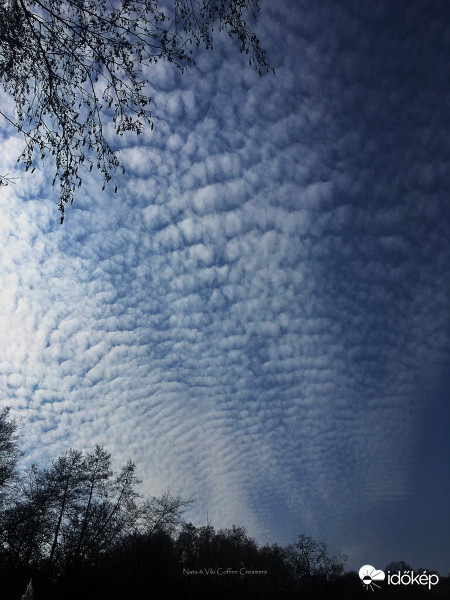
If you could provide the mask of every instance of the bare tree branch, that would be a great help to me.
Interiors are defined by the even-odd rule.
[[[103,120],[109,112],[116,134],[121,136],[126,132],[140,133],[147,127],[153,128],[154,116],[149,108],[151,100],[145,93],[146,80],[142,76],[143,69],[161,60],[170,62],[183,72],[194,63],[194,50],[198,45],[212,50],[214,30],[225,30],[231,38],[237,39],[241,51],[249,55],[249,63],[261,73],[270,69],[256,35],[250,29],[244,17],[256,18],[259,11],[259,0],[173,0],[170,13],[153,0],[0,0],[0,83],[15,102],[14,115],[0,114],[24,136],[25,147],[18,160],[23,162],[26,170],[36,167],[36,160],[53,157],[55,168],[53,183],[60,186],[58,209],[63,223],[66,204],[73,202],[75,191],[82,183],[81,168],[92,170],[94,165],[102,172],[105,184],[113,180],[113,176],[120,164],[116,153],[104,133]],[[0,176],[0,186],[12,182],[7,176]]]

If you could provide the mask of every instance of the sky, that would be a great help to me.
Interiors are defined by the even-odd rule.
[[[156,119],[154,131],[116,141],[126,173],[117,177],[117,195],[94,171],[80,189],[61,227],[50,163],[28,174],[16,162],[24,142],[0,121],[1,172],[19,176],[15,184],[0,189],[0,405],[10,405],[14,416],[21,419],[25,461],[46,464],[71,447],[87,451],[104,444],[118,465],[130,458],[137,463],[144,493],[157,495],[167,490],[197,500],[186,515],[195,525],[242,526],[261,543],[292,543],[301,532],[348,555],[348,569],[370,564],[380,569],[394,559],[447,574],[450,568],[449,520],[449,344],[450,340],[449,79],[450,9],[444,1],[267,0],[263,5],[256,30],[276,72],[259,77],[227,36],[217,39],[214,52],[199,52],[196,66],[183,75],[161,62],[147,72]]]

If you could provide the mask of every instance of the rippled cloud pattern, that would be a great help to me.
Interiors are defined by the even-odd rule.
[[[119,460],[130,457],[137,462],[146,492],[159,493],[167,489],[197,500],[188,517],[200,525],[209,517],[216,526],[244,525],[259,541],[289,543],[302,531],[349,554],[352,569],[368,561],[381,565],[398,558],[423,567],[448,569],[449,549],[442,538],[449,487],[441,480],[447,453],[449,334],[449,134],[448,121],[449,41],[445,3],[427,2],[295,2],[265,1],[257,31],[277,72],[259,78],[226,39],[219,39],[213,53],[199,53],[197,67],[183,76],[164,64],[147,73],[157,119],[153,133],[116,140],[126,172],[115,195],[94,173],[85,181],[61,228],[48,166],[0,191],[0,401],[22,418],[28,461],[48,461],[71,446],[83,450],[103,443]],[[22,142],[4,127],[0,139],[3,168],[13,173]]]

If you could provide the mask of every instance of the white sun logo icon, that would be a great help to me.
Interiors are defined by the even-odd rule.
[[[374,586],[380,588],[380,586],[373,582],[378,581],[383,581],[385,578],[385,574],[383,571],[375,569],[372,565],[365,565],[360,568],[359,572],[359,576],[362,581],[363,586],[368,590],[369,588],[374,592]]]

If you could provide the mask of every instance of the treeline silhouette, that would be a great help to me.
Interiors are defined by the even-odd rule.
[[[326,545],[301,533],[296,543],[283,547],[276,544],[260,546],[240,527],[216,530],[210,523],[197,527],[183,519],[183,512],[192,502],[167,493],[159,497],[143,497],[136,491],[139,483],[134,463],[128,461],[117,473],[112,470],[111,455],[101,446],[85,454],[72,449],[56,458],[49,467],[33,466],[20,470],[18,466],[20,456],[17,423],[10,418],[8,408],[0,412],[0,580],[1,598],[8,600],[82,600],[229,599],[283,599],[368,598],[356,573],[344,573],[346,558],[343,554],[330,555]],[[378,598],[420,598],[414,594],[386,595],[386,590],[380,590]]]

